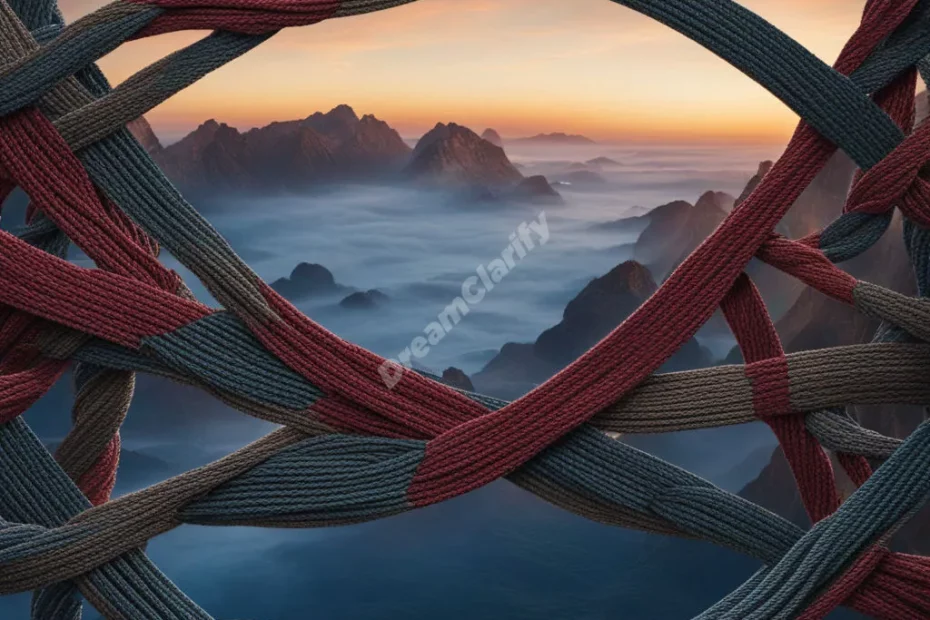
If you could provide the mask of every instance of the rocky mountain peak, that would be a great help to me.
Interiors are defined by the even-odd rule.
[[[155,153],[161,151],[163,147],[145,117],[140,117],[127,124],[127,128],[130,132],[150,155]]]
[[[303,123],[321,134],[329,138],[340,142],[348,139],[353,135],[360,120],[353,108],[345,104],[340,104],[326,113],[316,112],[305,119]]]
[[[700,196],[693,209],[703,216],[712,214],[715,215],[728,213],[732,210],[735,200],[732,196],[724,192],[707,191]]]
[[[497,356],[472,378],[479,391],[509,398],[517,396],[546,379],[581,355],[605,336],[629,315],[656,290],[657,286],[648,269],[637,261],[627,261],[616,266],[607,273],[590,281],[567,305],[559,323],[541,333],[534,343],[506,343]],[[707,365],[710,359],[694,339],[690,339],[663,368],[670,370]]]
[[[491,128],[487,128],[481,135],[481,137],[496,146],[502,146],[503,142],[501,137],[497,131]]]
[[[330,295],[346,291],[346,287],[337,283],[332,273],[322,265],[314,263],[300,262],[292,271],[289,277],[280,278],[271,283],[271,287],[282,295],[293,301],[313,296]]]
[[[613,312],[617,302],[621,302],[624,306],[626,301],[634,301],[631,311],[656,290],[657,286],[648,269],[637,261],[629,260],[616,266],[606,274],[593,280],[567,305],[563,315],[565,321],[596,318],[599,323],[601,317],[596,316],[603,312]]]
[[[735,202],[735,206],[737,206],[743,202],[756,188],[761,182],[765,175],[767,175],[773,166],[773,161],[767,160],[759,163],[757,172],[750,180]]]
[[[429,183],[497,186],[514,184],[522,180],[523,176],[508,159],[503,149],[480,137],[469,128],[451,122],[438,124],[418,141],[405,172],[408,178]]]
[[[156,153],[156,160],[171,180],[187,191],[255,191],[302,190],[314,184],[359,179],[370,179],[382,175],[396,174],[409,159],[410,149],[394,129],[371,114],[359,118],[350,106],[340,105],[327,112],[317,112],[302,120],[279,121],[241,133],[236,129],[213,119],[208,120],[180,141]]]
[[[421,137],[414,148],[413,153],[414,158],[438,141],[451,139],[455,136],[461,136],[463,140],[469,140],[480,138],[475,133],[466,127],[457,124],[453,122],[447,123],[438,122],[435,126]]]

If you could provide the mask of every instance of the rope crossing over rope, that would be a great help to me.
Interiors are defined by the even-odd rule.
[[[513,403],[455,390],[423,374],[408,373],[391,389],[380,378],[381,358],[328,332],[302,314],[260,279],[164,177],[125,125],[180,90],[286,28],[391,8],[414,0],[118,0],[66,26],[53,0],[0,0],[0,199],[19,186],[30,198],[29,221],[18,235],[0,234],[0,594],[34,590],[34,619],[79,619],[82,595],[107,618],[209,618],[153,565],[142,550],[149,539],[182,523],[315,527],[371,520],[443,501],[502,477],[565,509],[604,523],[715,542],[760,559],[766,566],[699,618],[741,620],[823,617],[840,605],[889,620],[930,618],[930,558],[888,551],[887,541],[930,494],[930,422],[901,442],[861,428],[841,408],[850,404],[930,402],[930,183],[921,173],[930,159],[930,123],[914,128],[916,80],[930,71],[930,0],[867,0],[861,23],[831,68],[768,23],[730,0],[613,0],[664,23],[702,44],[770,90],[802,118],[784,154],[756,188],[637,311],[593,348],[550,380]],[[111,501],[120,448],[119,432],[139,371],[196,386],[249,414],[284,427],[214,463]],[[813,526],[809,532],[688,472],[610,438],[605,432],[663,432],[757,421],[771,425],[791,466]],[[884,323],[874,343],[785,355],[762,298],[744,270],[754,256]],[[774,234],[775,225],[839,147],[860,166],[843,213],[826,229],[796,241]],[[894,207],[900,209],[919,294],[913,298],[854,278],[834,265],[870,248],[887,231]],[[662,375],[653,374],[720,306],[737,339],[746,364]],[[94,62],[132,39],[192,28],[214,32],[111,88]],[[77,385],[72,429],[52,458],[19,416],[60,378],[73,364]],[[206,307],[157,259],[163,246],[203,282],[221,308]],[[833,451],[858,490],[841,504],[827,449]],[[98,268],[81,268],[63,260],[73,242]],[[874,473],[868,458],[885,460]]]

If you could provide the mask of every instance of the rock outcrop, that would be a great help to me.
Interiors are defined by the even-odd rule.
[[[562,197],[552,186],[544,176],[540,175],[535,175],[526,178],[519,182],[506,196],[507,198],[518,201],[526,202],[543,203],[562,204],[564,201]]]
[[[127,124],[127,128],[130,132],[150,155],[160,152],[163,148],[159,140],[147,120],[143,117],[140,117]]]
[[[651,272],[661,278],[665,277],[693,251],[722,221],[732,208],[734,197],[722,192],[705,192],[694,205],[684,201],[675,201],[659,207],[642,217],[648,220],[648,225],[637,240],[634,249],[634,258],[648,266]]]
[[[472,382],[465,372],[455,367],[450,367],[443,371],[441,378],[443,382],[453,387],[471,392],[474,392],[475,389]]]
[[[299,264],[294,268],[289,277],[278,279],[269,285],[281,295],[293,301],[314,297],[333,295],[346,292],[350,289],[335,282],[333,274],[322,265],[304,262]]]
[[[389,302],[390,298],[382,292],[375,289],[365,291],[360,291],[352,293],[340,301],[339,305],[343,308],[355,310],[372,310],[382,306]]]
[[[503,146],[503,141],[501,137],[497,131],[491,128],[487,128],[481,135],[481,137],[496,146]]]
[[[773,165],[772,161],[767,160],[760,163],[756,173],[750,180],[740,195],[736,200],[734,206],[737,206],[743,202],[758,186],[764,177],[771,169]]]
[[[299,190],[318,184],[343,180],[368,180],[396,173],[409,159],[411,149],[394,130],[384,122],[370,115],[358,118],[350,106],[341,105],[326,113],[316,113],[302,120],[272,123],[264,127],[243,132],[211,119],[180,141],[154,153],[156,160],[169,178],[186,190],[245,191]]]
[[[566,307],[561,322],[544,332],[532,343],[508,343],[471,379],[479,391],[505,398],[514,398],[547,379],[585,352],[605,336],[656,290],[656,284],[648,270],[638,262],[628,261],[619,265],[606,274],[591,281]],[[662,369],[673,370],[703,366],[710,363],[709,355],[692,339],[687,342]]]
[[[515,168],[501,148],[484,139],[466,127],[453,123],[445,124],[439,123],[419,140],[403,173],[406,178],[424,184],[446,186],[462,186],[479,185],[489,187],[509,186],[518,183],[524,176]]]
[[[682,262],[718,227],[732,209],[735,201],[733,197],[727,193],[709,191],[702,194],[690,210],[682,228],[678,231],[670,248],[678,247],[678,257],[672,261],[665,273],[669,273]],[[657,267],[657,271],[661,272],[661,267]],[[673,257],[675,252],[669,252]]]

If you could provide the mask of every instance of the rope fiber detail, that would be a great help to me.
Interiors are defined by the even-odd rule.
[[[334,335],[302,314],[256,275],[164,176],[124,125],[192,83],[271,38],[280,29],[393,8],[414,0],[117,0],[67,26],[52,0],[0,0],[0,196],[19,186],[30,198],[29,220],[18,236],[0,231],[0,594],[35,590],[32,617],[79,619],[82,596],[108,618],[209,618],[144,555],[146,541],[183,523],[320,528],[381,518],[455,497],[503,477],[560,507],[603,523],[713,542],[760,559],[766,567],[699,617],[732,620],[823,617],[839,605],[887,619],[930,617],[930,559],[888,551],[888,538],[918,510],[930,492],[930,422],[901,441],[861,428],[841,408],[855,404],[927,404],[930,314],[926,283],[930,269],[930,186],[923,174],[930,157],[930,123],[913,128],[917,72],[926,77],[930,50],[930,0],[868,0],[861,23],[831,68],[790,38],[732,0],[615,0],[692,38],[757,81],[802,118],[783,155],[757,187],[628,320],[554,377],[513,403],[454,389],[425,373],[406,373],[392,390],[380,380],[380,357]],[[119,456],[120,432],[138,372],[162,376],[206,391],[235,408],[284,427],[219,461],[111,501]],[[761,419],[774,429],[814,526],[807,531],[692,474],[604,434],[674,431],[744,423]],[[754,257],[886,325],[871,344],[786,354],[756,287],[744,271]],[[842,214],[821,232],[794,241],[772,231],[838,148],[860,167]],[[894,207],[900,209],[920,295],[914,298],[855,278],[836,266],[874,245],[888,228]],[[717,310],[722,307],[746,364],[670,374],[654,374]],[[129,40],[181,30],[208,30],[212,33],[111,88],[94,63]],[[71,430],[52,458],[19,416],[48,391],[73,363],[77,386]],[[199,279],[222,307],[214,309],[196,301],[180,277],[157,260],[163,246]],[[827,450],[832,450],[858,490],[842,503]],[[96,269],[81,268],[63,259],[71,242],[94,262]]]

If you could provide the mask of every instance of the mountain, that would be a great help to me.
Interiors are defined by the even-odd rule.
[[[159,140],[147,120],[143,117],[140,117],[127,124],[127,128],[130,132],[141,144],[148,154],[152,155],[162,150],[163,148]]]
[[[585,163],[586,165],[598,168],[617,167],[622,165],[620,162],[604,156],[600,156],[593,159],[587,160]]]
[[[389,296],[379,290],[373,289],[366,291],[358,291],[350,294],[340,301],[339,306],[346,309],[353,310],[374,310],[390,301]]]
[[[172,181],[188,191],[206,190],[249,191],[300,190],[319,183],[344,180],[366,180],[395,173],[409,160],[410,148],[390,126],[370,114],[359,118],[350,106],[340,105],[326,113],[318,112],[302,120],[277,122],[244,132],[210,119],[180,141],[153,153],[155,159]]]
[[[732,210],[735,200],[732,196],[724,192],[708,191],[701,195],[692,208],[688,211],[686,220],[683,226],[677,233],[674,241],[669,241],[670,247],[678,248],[678,258],[672,262],[667,273],[669,273],[688,257],[719,225]]]
[[[297,265],[292,271],[289,277],[281,278],[271,283],[271,287],[280,294],[292,301],[315,296],[333,295],[339,293],[350,293],[354,290],[341,284],[336,283],[333,274],[322,265],[304,262]]]
[[[482,138],[490,142],[496,146],[502,146],[503,142],[502,138],[497,131],[491,128],[487,128],[481,135]]]
[[[562,319],[558,324],[545,331],[532,343],[508,343],[471,379],[478,391],[504,398],[515,398],[547,379],[592,347],[628,316],[656,290],[657,286],[647,268],[633,260],[618,265],[606,274],[591,281],[565,308]],[[710,361],[708,354],[692,338],[663,366],[663,370],[677,370],[708,365]]]
[[[584,136],[580,135],[568,134],[559,132],[555,133],[539,134],[534,136],[517,139],[515,142],[526,143],[555,143],[565,145],[589,145],[596,144],[596,142]]]
[[[501,148],[484,139],[468,128],[454,123],[439,123],[421,138],[414,149],[409,162],[403,171],[403,176],[420,183],[432,185],[448,185],[497,187],[514,185],[523,179],[523,175],[515,168]]]
[[[679,200],[661,206],[642,216],[648,223],[634,245],[634,258],[649,266],[651,272],[662,278],[666,276],[698,246],[722,221],[732,208],[735,199],[727,193],[707,191],[703,194],[693,206],[688,202]]]
[[[740,195],[735,201],[734,206],[737,206],[743,202],[756,188],[761,182],[764,177],[771,169],[773,165],[772,161],[768,160],[760,163],[757,172],[751,178]]]
[[[562,197],[552,186],[544,176],[540,175],[535,175],[526,178],[521,181],[511,190],[507,193],[506,197],[512,200],[545,203],[562,204],[564,201]]]
[[[441,378],[443,382],[453,387],[467,391],[474,392],[475,389],[470,379],[465,372],[460,369],[454,367],[450,367],[443,371]]]
[[[699,245],[720,223],[732,209],[736,199],[725,192],[706,191],[693,205],[685,200],[677,200],[657,207],[641,215],[596,224],[591,228],[602,231],[619,231],[639,235],[634,245],[634,259],[648,267],[651,273],[663,279]]]

